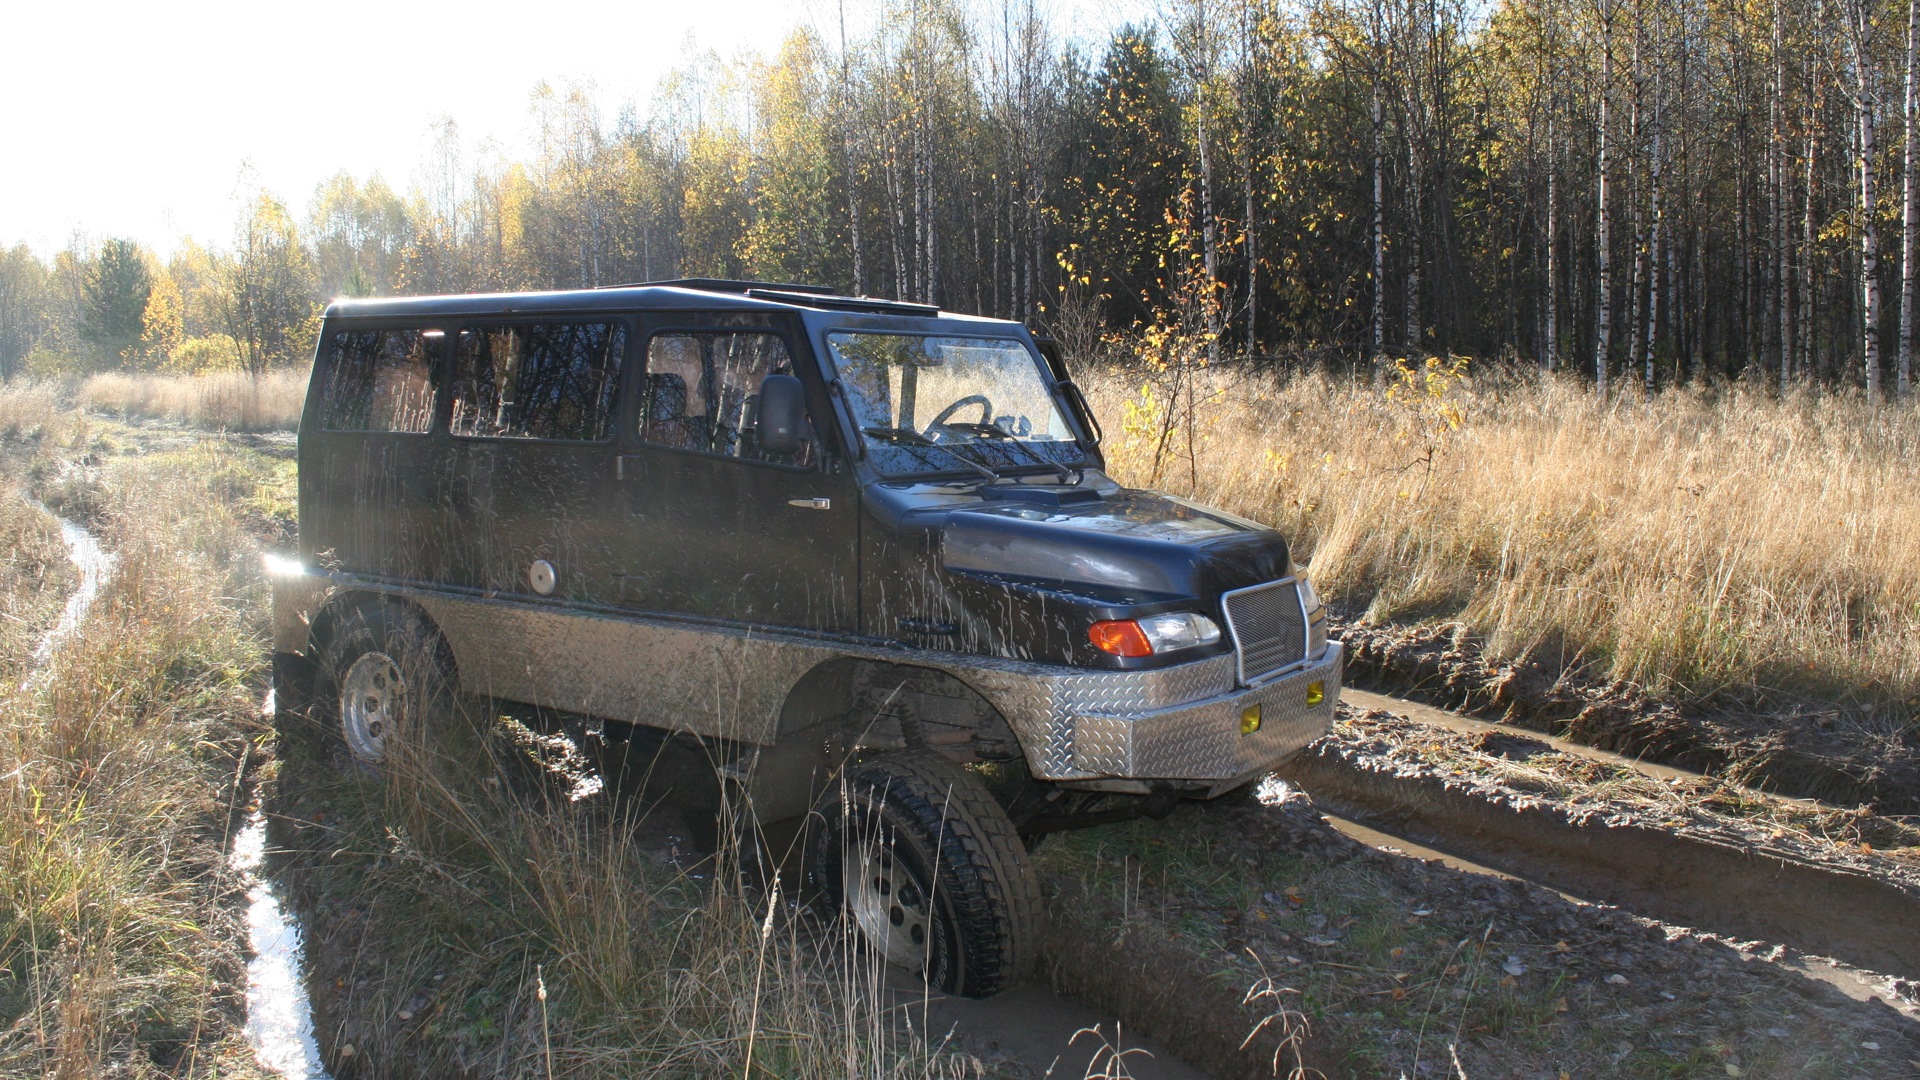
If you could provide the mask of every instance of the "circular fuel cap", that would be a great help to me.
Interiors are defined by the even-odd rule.
[[[556,571],[550,562],[543,559],[534,561],[530,566],[528,572],[528,579],[533,591],[542,596],[550,595],[554,590],[557,579]]]

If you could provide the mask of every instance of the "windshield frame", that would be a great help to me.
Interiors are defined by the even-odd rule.
[[[888,479],[964,477],[973,482],[984,482],[976,470],[965,468],[954,457],[975,462],[1000,477],[1012,478],[1041,473],[1079,472],[1098,466],[1088,435],[1062,392],[1054,368],[1025,334],[982,332],[986,327],[964,325],[897,327],[861,320],[851,323],[838,321],[818,328],[823,374],[837,403],[856,454],[877,474]],[[1032,440],[1016,436],[1005,439],[983,435],[936,442],[937,449],[869,436],[864,429],[869,426],[856,407],[834,339],[853,335],[900,338],[946,339],[1006,346],[1024,353],[1051,410],[1060,422],[1060,438]],[[1049,453],[1040,447],[1066,448],[1066,454]],[[1000,448],[1005,442],[1020,442],[1020,449]]]

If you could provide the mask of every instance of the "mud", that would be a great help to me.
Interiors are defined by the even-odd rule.
[[[1793,959],[1757,943],[1729,940],[1605,905],[1577,902],[1543,887],[1373,847],[1335,830],[1308,797],[1270,790],[1267,805],[1249,796],[1184,809],[1157,827],[1110,827],[1077,839],[1079,850],[1042,855],[1054,901],[1056,964],[1070,964],[1086,988],[1126,998],[1129,1018],[1220,1077],[1273,1076],[1274,1025],[1244,1051],[1239,1043],[1271,1008],[1272,1000],[1243,1005],[1249,990],[1278,986],[1304,1042],[1281,1055],[1281,1076],[1297,1064],[1333,1076],[1453,1076],[1455,1052],[1465,1076],[1904,1076],[1920,1072],[1920,1027],[1882,998],[1862,1001],[1779,961]],[[1134,885],[1118,888],[1089,867],[1089,844]],[[1217,885],[1229,867],[1241,880]]]
[[[1399,694],[1477,716],[1523,726],[1625,754],[1732,778],[1780,793],[1874,808],[1883,814],[1920,815],[1920,732],[1871,711],[1749,695],[1718,694],[1696,702],[1660,695],[1632,683],[1597,679],[1578,666],[1556,662],[1543,649],[1518,659],[1489,658],[1466,627],[1459,624],[1369,626],[1349,621],[1336,631],[1346,645],[1348,678],[1356,686]]]
[[[1694,810],[1679,817],[1622,803],[1528,793],[1426,762],[1407,752],[1414,725],[1385,713],[1371,712],[1350,718],[1341,732],[1289,764],[1284,773],[1336,812],[1562,891],[1627,907],[1642,914],[1739,938],[1762,939],[1900,976],[1920,978],[1920,874],[1894,860],[1851,857]]]

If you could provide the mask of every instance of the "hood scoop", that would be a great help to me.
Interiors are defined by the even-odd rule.
[[[1015,483],[983,485],[979,490],[981,497],[988,500],[1018,502],[1054,507],[1063,507],[1098,502],[1101,498],[1099,491],[1090,486],[1036,485]]]

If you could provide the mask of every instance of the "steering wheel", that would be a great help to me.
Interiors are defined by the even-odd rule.
[[[992,415],[992,406],[990,400],[983,394],[972,394],[954,401],[940,411],[928,425],[926,430],[930,432],[937,428],[944,427],[954,414],[967,406],[976,405],[981,408],[981,417],[979,423],[988,423]]]

